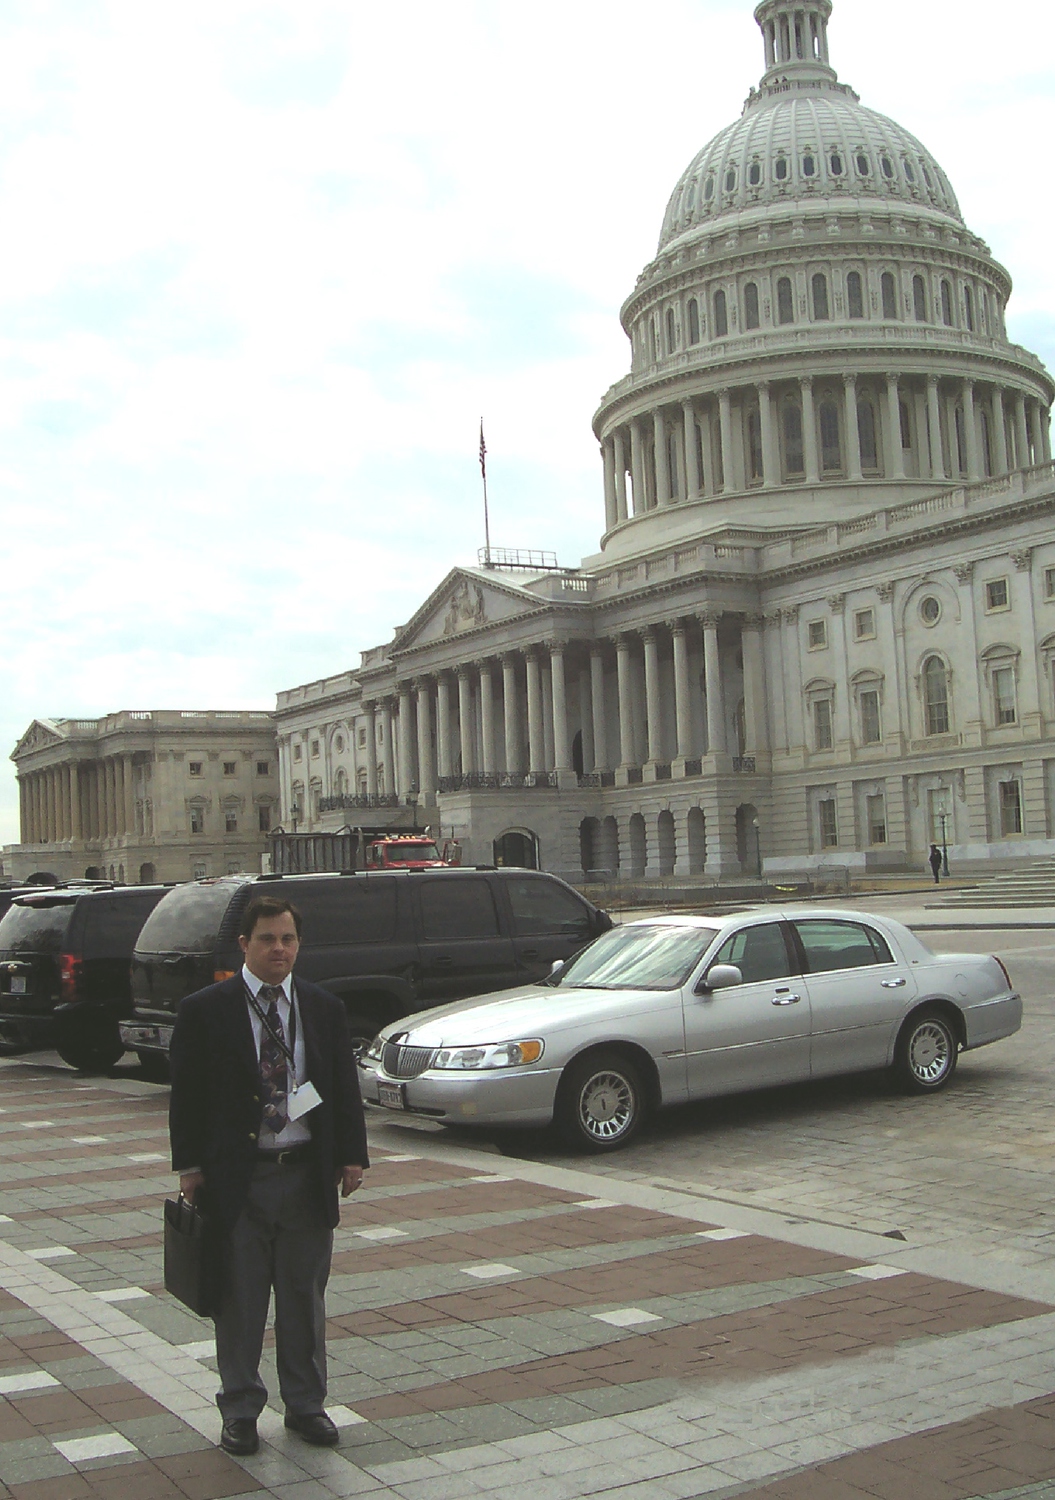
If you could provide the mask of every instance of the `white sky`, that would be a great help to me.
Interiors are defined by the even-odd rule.
[[[485,415],[494,544],[555,549],[564,563],[596,550],[603,515],[600,464],[589,420],[604,390],[628,368],[617,309],[654,250],[667,197],[688,160],[739,111],[764,62],[749,0],[604,0],[403,0],[398,6],[318,0],[0,0],[0,478],[7,669],[0,698],[0,743],[12,746],[34,716],[93,716],[123,708],[272,707],[276,690],[358,664],[358,650],[388,638],[456,562],[472,562],[482,537],[476,434]],[[967,220],[1015,276],[1010,334],[1055,366],[1051,121],[1055,25],[1048,0],[1026,0],[999,14],[974,0],[836,0],[829,40],[839,76],[921,138],[947,170]],[[13,766],[0,776],[0,842],[18,838]]]

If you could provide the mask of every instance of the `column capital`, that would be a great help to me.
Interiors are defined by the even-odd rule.
[[[928,388],[936,390],[939,384],[940,377],[937,374],[927,373],[926,380]]]
[[[895,587],[894,582],[887,580],[876,585],[876,591],[879,598],[882,602],[888,602],[893,596]]]
[[[886,381],[897,385],[902,377],[900,372],[892,372],[888,371],[884,373]]]
[[[954,566],[954,573],[958,581],[962,584],[970,583],[973,577],[974,569],[974,564],[971,560]]]
[[[672,635],[677,634],[684,635],[688,627],[684,618],[679,617],[665,621],[666,628],[670,631]]]
[[[592,640],[589,644],[590,657],[603,658],[606,641],[602,640]]]
[[[1028,572],[1031,567],[1033,552],[1033,547],[1027,547],[1020,550],[1013,551],[1009,554],[1017,572]]]
[[[856,389],[857,377],[856,373],[844,373],[842,379],[845,390]]]
[[[455,670],[459,681],[465,680],[469,680],[475,665],[474,663],[460,663]]]
[[[712,610],[706,610],[699,613],[697,617],[704,628],[717,628],[724,612]]]
[[[763,612],[759,611],[757,612],[745,612],[741,619],[741,629],[761,630],[765,622],[765,617]]]
[[[522,654],[521,650],[515,649],[511,649],[501,652],[501,662],[503,667],[515,668]]]
[[[812,392],[813,380],[813,375],[803,375],[798,377],[798,382],[802,390],[808,389]]]
[[[755,382],[756,389],[760,395],[768,395],[771,383],[768,379],[763,379]]]
[[[433,678],[429,675],[422,675],[413,679],[413,689],[419,693],[427,691],[431,688]]]
[[[975,383],[973,379],[969,377],[964,377],[961,381],[961,388],[965,396],[969,393],[973,397]]]
[[[655,641],[658,637],[658,627],[654,624],[648,624],[641,629],[640,634],[643,641],[648,642]]]
[[[779,612],[780,616],[784,623],[791,625],[797,622],[799,616],[800,608],[798,604],[782,606]]]
[[[828,596],[826,601],[831,614],[840,615],[844,612],[845,604],[845,593],[840,592]]]

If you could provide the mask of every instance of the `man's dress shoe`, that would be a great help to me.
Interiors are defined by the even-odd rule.
[[[258,1451],[259,1443],[256,1420],[252,1418],[230,1418],[223,1423],[221,1435],[221,1448],[230,1454],[242,1456],[253,1454]]]
[[[336,1446],[339,1442],[339,1432],[332,1420],[324,1413],[298,1415],[286,1412],[284,1425],[310,1444],[317,1446]]]

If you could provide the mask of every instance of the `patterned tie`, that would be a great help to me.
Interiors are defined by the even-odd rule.
[[[264,1100],[263,1113],[265,1126],[276,1135],[284,1129],[288,1121],[287,1103],[288,1083],[287,1059],[278,1041],[285,1042],[285,1036],[278,1010],[278,997],[282,992],[280,988],[263,985],[258,992],[258,1000],[267,1006],[266,1017],[267,1025],[262,1028],[260,1052],[260,1069]]]

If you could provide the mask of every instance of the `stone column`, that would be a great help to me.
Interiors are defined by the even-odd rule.
[[[657,506],[665,506],[670,503],[673,489],[672,476],[670,471],[669,450],[665,420],[662,410],[658,408],[653,412],[653,440]]]
[[[615,478],[615,464],[613,444],[611,438],[606,438],[601,446],[604,476],[606,531],[612,530],[617,523],[617,502]]]
[[[377,738],[376,705],[374,701],[367,701],[361,704],[366,724],[366,755],[367,795],[376,798],[378,791],[377,764]]]
[[[84,836],[83,832],[82,811],[80,788],[80,769],[79,764],[75,762],[71,767],[70,796],[70,808],[71,840],[80,841]]]
[[[658,637],[654,628],[648,626],[643,633],[643,640],[646,710],[647,762],[653,766],[663,758],[662,715],[659,668]]]
[[[887,463],[887,477],[900,480],[905,478],[900,415],[899,376],[889,372],[886,376],[887,430],[886,459]]]
[[[132,754],[126,754],[123,759],[124,818],[125,826],[124,830],[126,834],[133,835],[135,831],[134,776],[133,758]]]
[[[805,478],[807,483],[816,484],[820,483],[820,472],[817,433],[812,381],[812,377],[800,377],[800,385]]]
[[[1044,461],[1045,453],[1045,433],[1044,408],[1039,400],[1033,399],[1030,404],[1031,410],[1031,421],[1033,445],[1033,464],[1038,465]]]
[[[103,838],[103,812],[104,808],[103,781],[103,765],[102,761],[96,761],[91,767],[91,782],[90,787],[92,830],[92,838],[97,841]]]
[[[451,732],[450,680],[444,672],[437,677],[437,702],[436,706],[437,722],[436,730],[437,744],[438,776],[439,780],[453,776],[453,764]]]
[[[618,428],[613,436],[617,521],[625,521],[628,517],[627,484],[625,442],[623,428]]]
[[[33,775],[34,791],[35,824],[36,842],[41,843],[45,842],[47,838],[45,779],[43,772],[38,772]]]
[[[591,713],[593,729],[594,759],[594,767],[598,772],[611,769],[608,758],[604,679],[604,661],[601,644],[596,642],[591,645],[590,662]]]
[[[847,476],[850,482],[860,481],[863,477],[861,465],[860,438],[857,409],[856,375],[843,375],[844,391],[844,422],[846,437],[846,452]]]
[[[716,613],[706,613],[700,616],[703,632],[706,696],[707,752],[714,755],[725,751],[724,719],[718,638],[718,626],[720,615]]]
[[[549,647],[552,693],[552,707],[554,730],[554,769],[559,773],[570,773],[572,768],[567,707],[565,659],[565,649],[563,643],[552,643]]]
[[[429,679],[419,679],[416,685],[417,705],[418,783],[422,801],[431,801],[435,791],[432,760],[431,690]]]
[[[394,703],[391,697],[386,696],[382,701],[382,761],[384,772],[384,783],[385,793],[391,795],[397,791],[394,746]]]
[[[995,474],[1006,475],[1009,471],[1003,393],[999,387],[994,387],[991,396],[991,418],[992,448]]]
[[[644,471],[644,446],[642,437],[640,419],[635,417],[630,423],[631,443],[631,461],[633,500],[633,509],[635,517],[642,514],[648,509],[648,502]]]
[[[719,419],[722,465],[722,479],[721,494],[731,494],[734,488],[733,461],[732,449],[733,445],[731,407],[730,393],[728,389],[721,389],[717,392],[719,409]]]
[[[19,796],[19,843],[26,844],[31,842],[29,834],[28,790],[27,779],[23,776],[17,777]]]
[[[677,620],[670,623],[673,648],[676,737],[677,760],[683,761],[692,755],[692,709],[690,697],[686,628],[683,621]]]
[[[476,762],[474,738],[474,721],[470,670],[466,665],[458,668],[458,704],[459,734],[461,749],[461,767],[463,775],[471,775],[476,773]]]
[[[117,811],[117,785],[116,764],[113,757],[107,757],[104,763],[106,771],[106,829],[108,838],[115,838],[118,832]]]
[[[696,435],[696,421],[694,408],[690,399],[682,401],[682,449],[685,478],[685,500],[698,496],[702,488],[702,478],[700,473]]]
[[[545,769],[544,724],[542,702],[541,667],[536,649],[530,649],[526,656],[528,737],[528,769],[530,773],[541,774]]]
[[[974,399],[974,386],[972,381],[964,380],[962,386],[963,409],[965,436],[967,475],[968,482],[978,482],[982,477],[982,467],[980,459],[980,450],[977,420]]]
[[[631,651],[633,638],[624,634],[617,638],[617,666],[620,754],[620,766],[624,769],[635,764],[632,684],[631,678],[632,668]]]
[[[481,770],[486,775],[493,775],[497,769],[493,664],[489,659],[480,663],[479,672],[481,727]]]
[[[398,791],[401,797],[408,797],[412,785],[418,780],[414,773],[414,751],[411,694],[410,686],[404,682],[398,685]]]
[[[927,399],[928,433],[930,447],[932,479],[945,480],[946,474],[942,444],[938,382],[938,376],[930,375],[927,378]]]
[[[1031,463],[1031,457],[1029,447],[1029,439],[1026,416],[1026,405],[1024,393],[1016,392],[1015,397],[1016,468],[1023,469],[1029,467]]]
[[[766,690],[762,636],[764,620],[762,615],[748,614],[743,618],[741,634],[744,676],[744,704],[746,752],[751,755],[765,755],[768,751],[768,739],[766,713]]]
[[[522,718],[518,711],[517,670],[517,657],[513,652],[502,657],[503,677],[503,703],[505,750],[505,765],[507,773],[517,775],[523,770],[520,748]]]
[[[757,386],[759,404],[763,475],[762,482],[764,488],[772,488],[780,482],[780,464],[775,440],[776,436],[771,393],[769,382],[761,381]]]
[[[1050,427],[1051,408],[1038,407],[1039,419],[1039,433],[1041,449],[1041,461],[1050,462],[1052,457]]]

